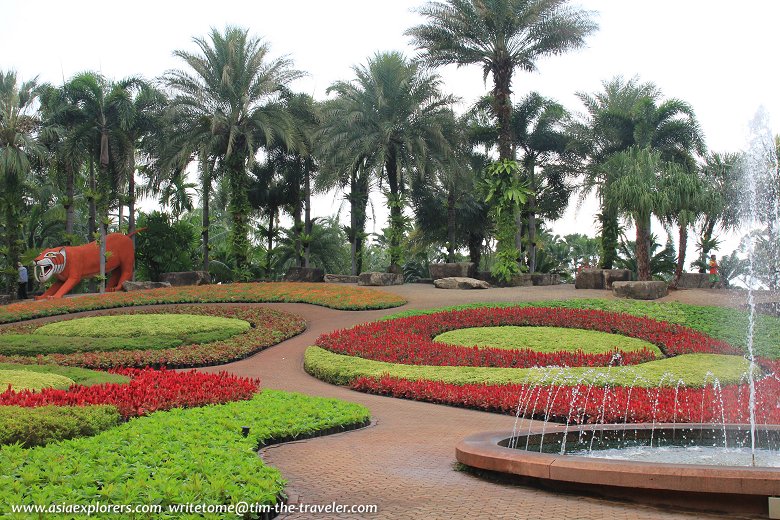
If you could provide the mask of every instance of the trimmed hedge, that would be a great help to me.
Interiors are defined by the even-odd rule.
[[[122,419],[115,406],[99,405],[97,406],[45,406],[34,408],[14,406],[0,406],[0,445],[20,443],[23,447],[39,446],[52,442],[93,435],[118,425]]]
[[[120,350],[161,349],[177,347],[183,343],[181,339],[162,337],[119,338],[110,337],[106,338],[73,337],[61,336],[48,336],[40,334],[1,334],[0,339],[0,355],[13,356],[31,356],[53,354],[53,353],[66,354],[82,352],[106,352]]]
[[[126,383],[130,381],[128,377],[121,375],[75,367],[63,366],[47,364],[46,365],[26,364],[0,363],[0,370],[15,370],[32,372],[42,374],[57,374],[68,378],[72,380],[77,384],[85,386],[90,386],[105,383]],[[0,392],[5,391],[3,387]]]
[[[51,373],[38,373],[22,370],[9,370],[0,370],[0,388],[3,391],[10,387],[17,391],[28,390],[37,391],[45,388],[66,389],[75,383],[73,380],[62,375]]]
[[[711,354],[690,354],[629,366],[607,367],[548,367],[527,369],[459,366],[423,366],[389,363],[336,354],[318,347],[309,347],[305,352],[304,367],[307,372],[317,378],[333,384],[348,385],[354,380],[361,377],[376,378],[387,376],[400,379],[439,381],[458,385],[483,383],[488,385],[521,384],[585,384],[619,386],[654,387],[659,385],[674,386],[681,380],[690,387],[712,384],[717,377],[721,384],[739,383],[747,372],[749,364],[743,357]]]
[[[341,401],[269,390],[265,390],[251,400],[192,409],[176,409],[139,418],[91,437],[80,438],[28,450],[16,445],[0,447],[0,514],[8,513],[9,504],[87,504],[96,502],[119,504],[161,504],[165,512],[167,505],[188,503],[233,504],[240,502],[275,504],[286,484],[278,470],[264,464],[255,451],[261,446],[277,440],[311,436],[322,430],[354,427],[368,422],[370,415],[366,407]],[[242,437],[242,426],[250,426],[249,437]],[[179,518],[181,515],[163,514],[155,518]]]

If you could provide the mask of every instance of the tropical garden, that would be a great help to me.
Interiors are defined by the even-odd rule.
[[[293,88],[303,74],[289,57],[273,58],[270,43],[241,27],[216,28],[173,51],[180,66],[156,78],[111,78],[89,70],[55,84],[20,81],[13,70],[0,70],[0,290],[15,300],[18,264],[27,265],[45,248],[98,241],[103,274],[76,289],[86,295],[58,300],[13,302],[0,307],[0,504],[82,504],[276,503],[285,499],[285,478],[255,454],[269,444],[363,427],[371,421],[370,411],[362,405],[262,388],[261,380],[197,368],[240,362],[305,331],[306,316],[257,303],[301,303],[354,312],[394,308],[408,303],[399,293],[347,285],[279,282],[290,267],[318,267],[328,273],[353,275],[371,271],[402,273],[408,283],[427,277],[430,263],[471,261],[501,286],[522,273],[555,273],[569,283],[583,267],[628,268],[637,280],[663,280],[675,286],[687,269],[703,273],[723,234],[739,232],[750,217],[758,220],[739,248],[719,260],[724,283],[752,273],[765,289],[780,290],[780,243],[777,226],[780,138],[775,139],[751,216],[744,208],[746,156],[709,150],[691,102],[665,96],[659,86],[644,78],[605,78],[599,91],[576,93],[582,107],[576,114],[542,92],[526,92],[522,78],[543,60],[580,49],[597,29],[594,14],[557,0],[441,0],[418,8],[424,22],[405,31],[417,53],[379,52],[354,65],[350,76],[332,84],[322,101]],[[572,299],[408,310],[350,328],[323,333],[305,353],[304,370],[320,380],[359,391],[572,424],[593,422],[747,422],[746,374],[758,381],[757,422],[779,424],[780,317],[760,316],[754,323],[739,309],[600,299]],[[214,284],[105,294],[106,235],[115,232],[131,234],[136,252],[136,279],[158,281],[166,271],[208,271]],[[447,92],[439,71],[450,65],[482,69],[487,92],[463,111],[456,92]],[[597,234],[555,235],[552,226],[578,198],[598,199]],[[342,196],[348,215],[315,215],[312,198],[325,193]],[[378,195],[389,217],[380,235],[367,232]],[[139,203],[152,200],[156,209],[140,212]],[[690,240],[696,243],[696,258],[686,257]],[[757,261],[744,259],[749,246]]]

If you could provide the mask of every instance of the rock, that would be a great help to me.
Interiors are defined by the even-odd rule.
[[[630,270],[626,269],[603,269],[602,271],[604,279],[604,289],[613,289],[613,283],[617,281],[631,281],[632,274]]]
[[[375,272],[367,272],[359,274],[358,285],[365,286],[379,286],[402,285],[404,282],[404,278],[402,274]]]
[[[541,286],[558,285],[560,282],[560,275],[552,273],[533,273],[529,276],[531,276],[532,286]]]
[[[605,283],[602,269],[583,269],[577,273],[575,280],[575,289],[605,289]]]
[[[682,275],[677,286],[677,287],[682,289],[699,288],[709,288],[710,286],[709,275],[705,273],[682,273]]]
[[[167,282],[136,281],[135,281],[125,281],[123,284],[123,289],[128,292],[141,290],[154,289],[162,288],[171,287],[171,284]]]
[[[668,295],[668,287],[666,282],[662,281],[619,281],[613,283],[613,294],[617,297],[645,300],[654,300],[662,297]]]
[[[328,274],[324,274],[324,282],[329,283],[358,283],[358,275],[348,275]]]
[[[8,295],[0,295],[0,305],[6,305],[10,303],[11,301],[11,297]]]
[[[475,278],[477,274],[475,264],[471,262],[461,262],[459,263],[435,263],[429,265],[429,269],[430,277],[434,280],[442,278],[457,277],[462,277]]]
[[[323,269],[310,267],[292,267],[288,268],[284,277],[284,280],[290,282],[323,282],[325,274]]]
[[[435,287],[441,289],[487,289],[491,287],[487,282],[467,277],[448,277],[434,280]]]
[[[211,279],[209,273],[205,271],[186,271],[184,272],[177,272],[165,273],[161,275],[161,281],[169,283],[172,286],[181,286],[200,285],[211,284]]]

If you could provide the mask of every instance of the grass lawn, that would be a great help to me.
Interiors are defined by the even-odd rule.
[[[36,391],[45,388],[66,389],[75,383],[72,379],[59,374],[40,372],[32,372],[24,370],[18,370],[0,369],[0,392],[7,390],[9,386],[16,391],[29,390]]]
[[[536,327],[503,326],[499,327],[474,327],[449,331],[435,337],[434,341],[465,346],[491,347],[505,349],[529,349],[541,352],[573,351],[581,350],[587,354],[603,353],[616,350],[635,351],[646,349],[655,352],[657,357],[663,357],[659,348],[649,342],[620,335],[587,330],[556,327]]]

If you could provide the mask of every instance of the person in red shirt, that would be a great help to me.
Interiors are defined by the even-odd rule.
[[[713,253],[710,258],[709,263],[709,274],[710,288],[713,288],[720,283],[719,270],[719,266],[716,259],[716,257]]]

